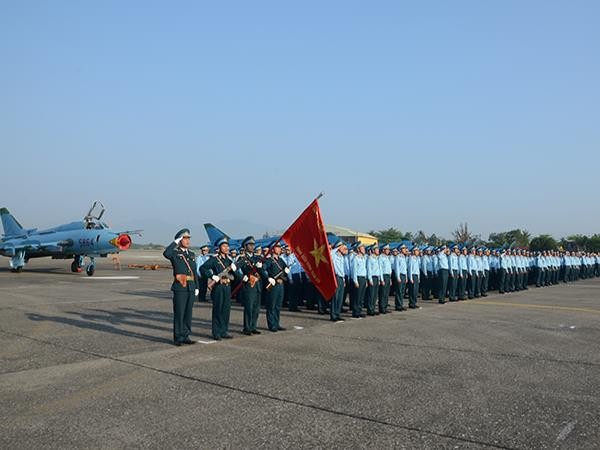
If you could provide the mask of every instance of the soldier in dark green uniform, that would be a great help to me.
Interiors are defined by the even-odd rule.
[[[183,344],[196,344],[190,339],[193,301],[198,296],[198,291],[196,281],[196,266],[194,253],[189,249],[190,245],[190,231],[187,229],[182,229],[176,234],[173,242],[163,251],[163,256],[171,261],[173,270],[174,280],[171,289],[173,293],[173,316],[174,342],[177,347]]]
[[[280,324],[280,315],[284,293],[284,284],[287,279],[289,269],[283,260],[280,256],[282,251],[279,242],[276,242],[272,250],[272,256],[264,263],[263,274],[266,280],[266,286],[267,292],[266,296],[267,322],[269,330],[274,332],[286,330]]]
[[[244,308],[244,327],[243,332],[245,335],[258,334],[262,334],[257,329],[257,321],[259,315],[262,289],[261,276],[260,272],[263,266],[262,257],[255,255],[255,240],[253,236],[248,236],[243,240],[242,245],[243,250],[239,256],[237,263],[242,276],[242,286],[239,292],[238,297]]]
[[[229,256],[229,246],[227,238],[221,238],[216,242],[217,254],[213,256],[200,267],[200,271],[203,277],[209,279],[209,288],[211,288],[212,310],[212,334],[214,340],[229,339],[233,337],[228,331],[230,317],[231,303],[231,283],[235,280],[237,273],[237,267]]]

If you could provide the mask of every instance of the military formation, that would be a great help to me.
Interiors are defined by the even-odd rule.
[[[232,297],[244,307],[243,335],[261,334],[257,326],[262,305],[266,313],[267,328],[271,332],[286,331],[281,322],[282,307],[295,312],[315,310],[320,314],[329,314],[330,321],[345,321],[343,314],[355,319],[420,308],[419,300],[436,300],[440,304],[485,297],[493,290],[501,294],[526,290],[533,286],[540,288],[600,276],[600,254],[550,250],[534,252],[523,249],[494,249],[459,245],[423,246],[401,243],[364,246],[360,241],[350,245],[339,239],[329,245],[337,288],[332,298],[326,300],[314,286],[290,248],[278,241],[269,248],[257,247],[255,239],[251,235],[243,240],[240,250],[230,248],[226,237],[217,241],[211,255],[209,246],[200,247],[201,254],[197,256],[190,249],[190,231],[186,228],[177,233],[174,240],[164,251],[164,256],[171,261],[173,268],[173,324],[175,345],[194,344],[190,338],[193,301],[205,302],[208,294],[212,302],[212,336],[214,340],[230,339],[229,325]],[[393,296],[393,308],[389,298]]]

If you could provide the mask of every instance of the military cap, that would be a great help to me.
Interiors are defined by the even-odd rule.
[[[384,244],[380,245],[380,250],[383,250],[387,248],[388,249],[390,249],[390,247],[389,243]]]
[[[205,244],[201,246],[200,249],[204,249],[205,248],[210,249],[210,245],[206,244]]]
[[[278,247],[282,247],[282,245],[280,241],[278,240],[274,242],[269,246],[272,248]]]
[[[255,244],[255,240],[253,236],[247,236],[242,242],[242,247],[244,247],[249,244]]]
[[[339,240],[333,244],[333,248],[336,249],[341,247],[347,244],[342,240],[341,239]]]
[[[190,230],[186,228],[184,228],[177,232],[177,233],[174,238],[175,239],[177,239],[185,237],[191,237]]]
[[[223,244],[227,243],[228,245],[228,239],[225,237],[221,237],[223,238],[218,239],[215,244],[215,247],[218,248]]]

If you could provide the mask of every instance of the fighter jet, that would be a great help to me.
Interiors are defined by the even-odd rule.
[[[85,267],[86,274],[91,277],[95,271],[95,258],[122,251],[129,249],[132,243],[131,234],[141,235],[141,230],[125,231],[116,231],[109,228],[101,219],[106,210],[100,201],[95,201],[86,216],[81,220],[61,225],[44,230],[32,229],[25,229],[9,212],[6,208],[0,208],[0,216],[4,230],[4,234],[0,239],[0,255],[10,257],[9,266],[12,272],[21,272],[29,259],[40,257],[51,257],[55,259],[73,259],[71,266],[71,272],[82,272],[85,262],[85,257],[89,258],[89,262]]]
[[[208,236],[210,243],[211,247],[215,248],[215,243],[220,239],[224,237],[228,239],[231,250],[232,249],[240,250],[242,242],[245,237],[239,238],[231,238],[217,227],[210,223],[205,223],[204,226]],[[256,246],[264,247],[268,247],[278,240],[279,240],[279,236],[276,236],[268,238],[256,239]]]

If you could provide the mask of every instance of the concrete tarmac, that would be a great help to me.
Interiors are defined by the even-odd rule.
[[[314,312],[282,312],[282,323],[289,331],[268,333],[263,310],[259,322],[263,335],[242,336],[242,307],[235,305],[232,311],[232,340],[213,342],[210,337],[210,302],[194,306],[193,337],[199,344],[181,347],[172,346],[171,270],[150,271],[127,269],[127,263],[168,264],[158,252],[133,251],[122,254],[123,271],[113,271],[110,259],[100,260],[94,277],[69,272],[70,261],[32,260],[21,275],[0,268],[0,448],[271,448],[600,448],[600,278],[557,286],[442,305],[432,301],[420,302],[422,309],[336,323]]]

